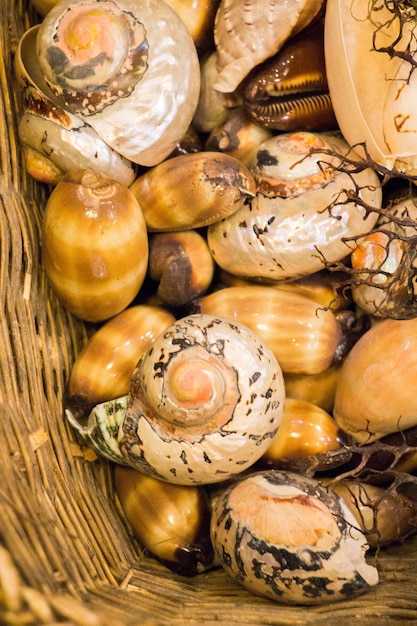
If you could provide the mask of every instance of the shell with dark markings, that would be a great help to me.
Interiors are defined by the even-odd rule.
[[[251,591],[283,604],[295,604],[318,605],[342,600],[366,591],[378,582],[378,570],[366,562],[365,553],[368,547],[364,535],[357,527],[356,520],[342,499],[334,493],[325,491],[318,481],[295,473],[270,470],[256,473],[226,489],[216,500],[212,516],[211,533],[213,544],[219,560],[227,572],[238,582]]]
[[[282,416],[285,392],[281,369],[272,352],[258,336],[243,325],[224,318],[208,315],[192,315],[181,319],[165,330],[139,362],[132,379],[127,410],[119,431],[120,449],[128,464],[142,472],[168,482],[191,485],[220,482],[247,469],[263,454],[277,430]]]

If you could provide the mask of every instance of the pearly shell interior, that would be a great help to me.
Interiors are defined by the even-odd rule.
[[[37,43],[37,56],[47,84],[59,105],[80,116],[91,125],[105,142],[126,158],[138,164],[150,167],[162,161],[171,153],[188,129],[197,106],[200,86],[200,73],[198,55],[190,33],[173,9],[161,0],[64,0],[49,12],[40,27]]]
[[[102,140],[93,128],[77,116],[60,106],[55,96],[46,83],[34,53],[39,26],[34,26],[25,33],[19,42],[15,57],[14,66],[19,88],[22,88],[23,112],[19,121],[18,131],[21,144],[38,152],[54,164],[63,174],[73,169],[90,169],[103,174],[127,186],[132,183],[136,175],[135,169],[132,163],[123,157]]]

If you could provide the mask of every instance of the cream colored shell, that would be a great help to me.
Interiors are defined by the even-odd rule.
[[[243,471],[253,464],[267,448],[280,423],[285,392],[281,369],[273,354],[257,335],[244,326],[226,318],[196,314],[178,320],[160,336],[141,359],[133,376],[128,407],[119,431],[120,448],[129,465],[141,471],[166,481],[181,484],[202,484],[219,482]]]
[[[352,174],[336,169],[341,162],[325,153],[329,150],[344,156],[348,149],[347,143],[338,137],[324,134],[295,133],[274,136],[259,146],[255,163],[249,168],[254,174],[257,181],[257,194],[252,200],[232,215],[210,226],[208,230],[208,243],[214,259],[222,269],[237,276],[273,280],[296,278],[322,270],[327,262],[335,262],[348,255],[355,245],[344,240],[370,231],[377,219],[377,214],[371,212],[367,219],[361,201],[377,209],[381,204],[381,187],[376,173],[369,168],[357,174]],[[324,151],[320,154],[310,154],[310,148]],[[354,197],[347,202],[347,191]],[[354,201],[356,193],[359,201]],[[351,152],[350,158],[356,158]]]
[[[222,0],[216,14],[214,35],[218,59],[218,76],[214,87],[221,92],[233,92],[250,71],[257,65],[276,53],[289,38],[304,28],[315,18],[322,6],[322,0],[292,0],[284,2],[279,2],[272,0]]]
[[[217,556],[225,569],[235,580],[251,591],[283,604],[310,605],[326,604],[345,599],[365,591],[378,582],[378,570],[366,562],[365,555],[368,546],[364,535],[357,527],[357,522],[343,500],[333,493],[328,493],[317,480],[293,473],[270,470],[253,474],[228,488],[216,501],[212,515],[211,536]]]
[[[415,104],[417,92],[415,22],[415,10],[410,3],[399,3],[391,6],[388,2],[367,3],[356,0],[335,0],[327,3],[325,22],[325,49],[327,80],[334,111],[341,131],[350,145],[365,144],[369,156],[377,163],[388,169],[413,175],[417,175],[417,117]],[[400,16],[402,12],[403,18],[400,32]],[[393,51],[394,43],[399,55]],[[409,10],[408,19],[403,19]]]

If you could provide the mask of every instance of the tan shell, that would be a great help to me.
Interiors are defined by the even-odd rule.
[[[273,0],[222,0],[216,15],[214,31],[215,44],[218,55],[218,69],[219,73],[215,86],[221,92],[232,92],[254,67],[276,53],[289,38],[302,30],[317,16],[323,5],[322,0],[292,0],[288,2],[277,2]]]
[[[239,583],[252,592],[284,604],[319,605],[345,599],[365,591],[378,582],[378,571],[366,562],[365,555],[368,546],[364,535],[357,527],[355,518],[342,499],[332,492],[327,493],[318,481],[296,473],[267,470],[252,474],[236,484],[230,486],[217,498],[213,510],[211,525],[211,535],[215,551],[225,570]]]
[[[336,355],[343,336],[341,327],[332,311],[324,308],[310,298],[295,292],[264,285],[255,285],[225,288],[215,291],[199,299],[198,306],[202,313],[223,316],[243,324],[261,337],[274,353],[284,373],[319,374],[331,366]]]
[[[248,168],[235,158],[226,154],[215,152],[199,152],[194,154],[187,154],[166,160],[139,176],[130,188],[140,204],[149,232],[172,231],[194,229],[209,225],[236,212],[255,191],[255,181]]]
[[[417,425],[417,397],[415,391],[415,382],[417,374],[417,318],[407,320],[383,320],[372,327],[357,341],[343,363],[337,387],[333,414],[339,426],[361,444],[368,444],[390,433],[400,432]]]
[[[412,11],[411,3],[399,3],[392,7],[388,2],[369,3],[346,0],[335,0],[327,4],[325,23],[325,48],[327,80],[336,118],[343,135],[350,144],[366,143],[366,150],[372,159],[388,169],[413,175],[417,173],[416,109],[415,104],[417,91],[415,65],[416,60],[415,43],[415,17],[405,17],[401,12]]]

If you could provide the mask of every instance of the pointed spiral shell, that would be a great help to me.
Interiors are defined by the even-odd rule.
[[[143,472],[164,480],[181,484],[201,484],[222,481],[252,465],[267,448],[279,425],[283,411],[284,387],[281,369],[275,357],[258,336],[246,327],[225,318],[196,314],[181,319],[165,330],[139,362],[132,379],[127,410],[119,431],[119,444],[128,464]]]

